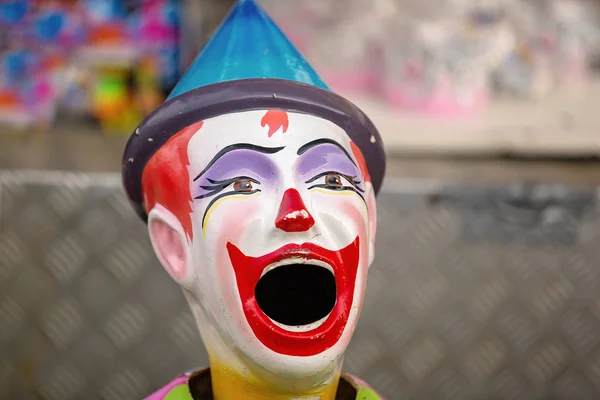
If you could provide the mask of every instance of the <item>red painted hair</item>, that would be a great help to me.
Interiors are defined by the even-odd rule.
[[[183,129],[171,137],[150,159],[145,166],[142,177],[142,190],[144,197],[144,207],[148,214],[156,204],[160,204],[174,214],[180,222],[190,241],[193,240],[193,235],[191,215],[192,210],[191,205],[193,201],[190,191],[190,179],[188,169],[190,163],[188,155],[188,144],[192,137],[202,126],[203,122],[198,122]]]
[[[361,151],[357,145],[354,142],[350,141],[350,145],[353,153],[358,163],[358,166],[366,182],[371,182],[371,179],[366,162],[366,161]]]
[[[287,131],[289,123],[288,115],[285,111],[279,110],[268,110],[265,114],[261,120],[261,126],[264,127],[267,125],[269,126],[268,137],[271,137],[275,133],[281,128],[283,133]]]

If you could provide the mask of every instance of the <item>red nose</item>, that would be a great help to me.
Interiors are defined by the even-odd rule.
[[[313,226],[315,221],[308,211],[300,195],[296,189],[289,189],[284,193],[275,222],[276,227],[286,232],[301,232],[309,230]]]

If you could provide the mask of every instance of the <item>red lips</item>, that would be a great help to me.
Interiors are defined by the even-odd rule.
[[[340,338],[346,325],[352,305],[359,258],[359,236],[345,248],[335,251],[328,250],[311,243],[299,244],[289,244],[271,253],[258,257],[247,256],[232,243],[227,243],[227,249],[235,273],[242,306],[246,318],[252,330],[260,342],[273,351],[282,354],[293,356],[310,356],[322,353],[334,345]],[[328,264],[334,269],[337,297],[335,306],[323,324],[312,330],[305,332],[291,332],[284,329],[272,322],[259,307],[254,294],[256,286],[265,268],[269,265],[290,258],[297,258],[322,261]]]

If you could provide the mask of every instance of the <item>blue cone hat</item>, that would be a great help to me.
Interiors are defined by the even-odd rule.
[[[239,1],[178,83],[168,98],[172,98],[194,89],[216,83],[236,80],[258,78],[284,79],[315,86],[326,90],[330,90],[300,53],[268,15],[260,8],[254,0]]]
[[[124,184],[128,196],[141,217],[145,219],[141,182],[144,167],[153,154],[171,137],[187,126],[205,119],[229,113],[257,109],[277,109],[310,114],[327,119],[343,128],[362,152],[376,193],[380,190],[385,170],[385,156],[380,135],[370,119],[352,103],[331,91],[301,54],[255,0],[238,0],[226,18],[177,84],[166,101],[143,121],[129,140],[125,150],[122,169]]]

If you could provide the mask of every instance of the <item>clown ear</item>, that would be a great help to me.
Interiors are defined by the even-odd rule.
[[[158,259],[170,276],[180,285],[187,288],[193,280],[192,276],[193,272],[190,250],[186,234],[180,222],[171,212],[161,205],[156,204],[148,215],[148,226],[151,242]]]

